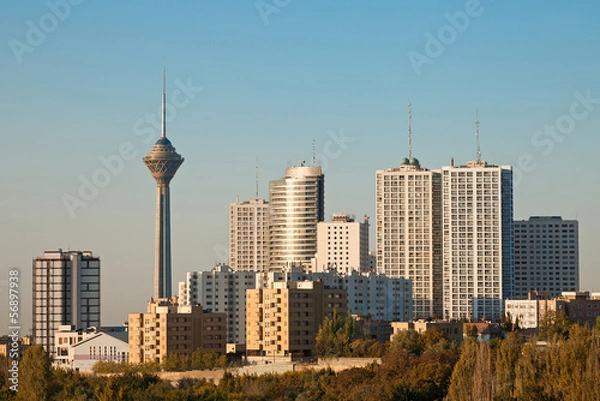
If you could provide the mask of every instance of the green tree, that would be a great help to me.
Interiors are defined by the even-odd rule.
[[[471,338],[467,338],[462,344],[460,357],[453,370],[448,393],[448,401],[480,401],[473,398],[473,374],[475,370],[477,362],[478,350],[479,347],[477,341]]]
[[[499,401],[510,401],[514,400],[515,375],[515,371],[517,363],[521,354],[522,344],[522,340],[518,332],[513,331],[508,333],[506,337],[500,344],[496,357],[495,363],[496,367],[494,400]]]
[[[543,382],[542,378],[543,370],[543,363],[540,351],[537,346],[537,340],[535,337],[523,345],[521,354],[515,368],[515,385],[514,398],[520,401],[527,401],[544,400],[543,396]]]
[[[348,356],[351,352],[350,342],[361,338],[360,331],[354,319],[351,315],[345,315],[334,309],[332,317],[325,318],[317,333],[315,340],[315,351],[317,355],[321,357],[340,356]]]
[[[421,353],[423,349],[420,338],[422,336],[414,330],[401,330],[395,335],[393,337],[390,343],[390,348],[395,350],[402,349],[414,354],[417,355]]]
[[[48,354],[41,345],[35,345],[28,348],[25,352],[22,360],[19,365],[19,390],[17,396],[17,400],[28,401],[45,401],[49,399],[52,376],[51,367],[51,361]]]
[[[563,310],[557,312],[553,311],[547,311],[545,315],[540,319],[539,328],[539,340],[546,341],[552,340],[557,335],[560,339],[564,339],[568,338],[570,328],[575,323],[569,319],[569,318]]]

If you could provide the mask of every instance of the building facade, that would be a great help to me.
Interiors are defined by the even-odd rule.
[[[441,174],[437,171],[431,171],[421,167],[417,159],[403,159],[399,168],[376,171],[376,243],[377,249],[376,258],[377,272],[395,278],[401,277],[412,280],[413,308],[414,319],[442,317],[442,277],[441,182]]]
[[[92,252],[86,251],[64,251],[60,249],[56,251],[45,251],[44,255],[33,259],[32,290],[32,335],[34,344],[41,344],[52,357],[55,353],[55,334],[61,325],[73,325],[84,328],[95,326],[99,328],[101,321],[100,274],[100,258],[93,256]]]
[[[186,273],[186,281],[180,284],[180,290],[179,299],[181,305],[201,305],[204,310],[215,313],[224,313],[227,317],[227,344],[245,344],[246,308],[246,290],[255,288],[256,282],[256,273],[252,271],[233,271],[229,266],[222,264],[217,264],[211,271],[194,271]]]
[[[414,322],[392,322],[391,324],[393,332],[390,338],[390,342],[396,334],[397,335],[400,331],[413,330],[422,335],[427,329],[434,328],[443,331],[446,335],[449,341],[454,342],[460,345],[463,340],[463,323],[459,322],[449,322],[435,321],[431,322],[423,321],[418,321]]]
[[[280,269],[289,265],[309,265],[314,257],[317,250],[317,223],[324,220],[324,176],[320,166],[305,166],[303,161],[300,166],[287,168],[284,177],[278,180],[269,181],[269,262],[270,269]]]
[[[254,199],[241,202],[237,199],[235,203],[230,204],[230,235],[229,240],[230,266],[233,271],[241,271],[260,272],[268,270],[269,262],[269,203],[262,199]]]
[[[325,317],[332,316],[335,309],[345,311],[347,307],[346,298],[346,292],[342,290],[329,288],[321,282],[306,282],[274,282],[265,287],[247,291],[246,342],[248,356],[286,357],[303,357],[312,355],[314,349],[316,334]]]
[[[347,301],[347,312],[357,316],[371,319],[375,321],[409,321],[413,319],[412,298],[412,280],[401,278],[393,278],[375,273],[361,273],[357,271],[353,271],[349,274],[340,273],[334,269],[326,272],[306,272],[300,268],[294,267],[283,271],[271,272],[257,278],[257,288],[269,287],[273,283],[310,281],[315,282],[322,282],[327,288],[345,290]]]
[[[356,222],[353,215],[343,214],[332,214],[332,222],[319,222],[317,225],[317,249],[313,271],[318,272],[327,271],[333,269],[338,271],[339,273],[348,274],[353,271],[365,272],[369,270],[369,218],[365,216],[363,222]]]
[[[504,300],[513,297],[513,205],[512,167],[508,166],[495,166],[479,160],[460,167],[451,166],[442,168],[443,214],[444,314],[445,319],[492,320],[499,320],[503,314]]]
[[[55,335],[56,353],[53,362],[53,366],[63,369],[85,372],[91,372],[94,365],[99,361],[116,362],[114,363],[128,362],[128,356],[129,352],[128,343],[128,335],[126,326],[116,327],[89,328],[82,330],[76,330],[74,326],[65,325],[59,328]]]
[[[564,220],[558,216],[532,216],[528,220],[514,221],[514,299],[527,299],[529,291],[535,291],[549,298],[555,298],[560,296],[562,292],[579,291],[579,258],[578,235],[578,220]]]
[[[128,325],[129,359],[131,363],[154,362],[162,363],[168,354],[173,353],[191,355],[198,348],[222,354],[226,353],[226,313],[205,313],[201,306],[187,305],[180,305],[176,302],[162,299],[157,301],[148,301],[147,313],[131,313],[128,317]]]

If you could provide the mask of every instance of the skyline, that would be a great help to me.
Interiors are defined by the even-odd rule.
[[[406,104],[412,102],[413,153],[425,168],[434,169],[449,165],[453,156],[458,166],[476,158],[474,114],[478,109],[482,158],[491,164],[515,166],[515,220],[527,219],[532,215],[556,215],[580,221],[581,289],[600,291],[600,275],[595,268],[593,247],[600,236],[593,230],[600,222],[594,201],[600,194],[594,156],[600,139],[592,133],[600,127],[599,57],[594,46],[600,29],[594,21],[600,6],[590,1],[571,8],[560,4],[530,5],[482,2],[467,26],[435,57],[427,55],[426,41],[453,26],[445,16],[467,11],[465,1],[397,4],[390,1],[369,8],[356,1],[328,4],[291,2],[264,18],[252,1],[235,8],[221,4],[182,2],[176,7],[160,5],[147,9],[111,1],[100,4],[85,2],[71,6],[70,14],[19,62],[8,42],[14,39],[25,43],[28,26],[50,12],[45,3],[9,4],[0,31],[0,63],[6,87],[0,99],[5,118],[3,161],[11,173],[0,178],[4,188],[2,223],[3,262],[6,268],[19,267],[25,283],[30,283],[32,258],[54,249],[90,250],[102,259],[103,324],[118,324],[126,319],[126,312],[143,310],[152,293],[154,234],[154,189],[141,160],[161,134],[155,123],[160,116],[160,70],[163,56],[169,65],[167,118],[171,137],[186,157],[186,168],[179,172],[172,199],[173,281],[183,281],[187,271],[211,269],[215,262],[222,262],[228,245],[228,204],[254,198],[256,157],[259,161],[259,197],[268,199],[268,182],[282,176],[288,162],[311,159],[313,137],[325,172],[325,217],[337,212],[375,217],[375,170],[397,167],[408,152],[406,141]],[[113,168],[105,186],[80,197],[81,177],[90,180],[111,161]],[[421,65],[418,75],[409,56],[412,51],[428,57],[432,63]],[[77,197],[85,204],[70,214],[64,202],[65,195]],[[30,322],[29,294],[22,294],[24,322]],[[374,233],[371,229],[371,251],[374,247]]]

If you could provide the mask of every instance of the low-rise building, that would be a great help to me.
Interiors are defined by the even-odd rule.
[[[400,331],[413,330],[422,335],[427,330],[431,328],[435,328],[444,332],[450,342],[454,342],[458,344],[461,344],[463,340],[463,324],[460,322],[449,322],[427,321],[420,320],[416,322],[392,322],[391,324],[393,332],[389,339],[392,340],[394,336],[400,332]]]
[[[91,372],[94,365],[99,361],[104,361],[120,363],[123,362],[128,362],[128,356],[129,352],[127,326],[78,329],[71,325],[62,325],[55,334],[55,345],[56,353],[53,361],[53,365],[58,368],[86,372]]]
[[[526,329],[538,327],[541,320],[548,313],[557,313],[563,311],[573,321],[589,327],[594,327],[597,317],[600,316],[600,293],[591,293],[583,291],[579,292],[562,292],[561,297],[550,299],[542,299],[533,292],[529,294],[529,300],[505,300],[505,310],[506,316],[510,318],[513,323],[518,323],[519,327]]]
[[[226,313],[207,313],[198,305],[178,305],[176,297],[172,300],[161,299],[148,301],[147,313],[131,313],[128,318],[129,332],[129,359],[131,363],[137,363],[153,361],[163,362],[168,354],[174,353],[191,355],[198,348],[222,354],[226,353]]]

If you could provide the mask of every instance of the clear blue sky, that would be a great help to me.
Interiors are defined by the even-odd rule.
[[[475,157],[474,114],[480,110],[482,157],[493,164],[526,165],[515,188],[515,217],[521,219],[533,215],[558,215],[579,219],[582,289],[600,290],[597,256],[600,185],[596,155],[600,147],[600,100],[582,103],[574,93],[600,99],[599,4],[593,1],[566,2],[483,1],[479,6],[463,1],[319,1],[277,0],[145,2],[85,1],[69,8],[55,7],[56,18],[43,0],[4,3],[0,26],[0,104],[3,174],[0,179],[2,266],[22,269],[22,325],[29,326],[31,258],[56,247],[91,250],[103,259],[103,323],[115,325],[125,320],[128,312],[143,311],[152,291],[155,199],[155,183],[140,158],[152,148],[140,133],[159,134],[142,119],[156,114],[160,103],[161,67],[166,58],[168,95],[189,81],[193,87],[202,87],[168,124],[168,136],[186,160],[172,183],[172,223],[174,283],[184,279],[185,271],[210,269],[228,246],[228,207],[238,194],[243,199],[254,197],[254,164],[260,159],[260,197],[267,197],[268,180],[280,178],[288,162],[311,158],[313,137],[319,154],[326,154],[326,213],[346,212],[375,217],[374,171],[398,165],[406,153],[406,104],[413,102],[414,153],[428,169],[448,165],[452,156],[460,164]],[[129,143],[134,154],[94,197],[70,216],[63,202],[65,194],[78,197],[82,176],[90,180],[103,165],[98,158],[118,155],[121,145]],[[351,139],[339,153],[331,141],[331,132]],[[415,69],[409,56],[417,54],[428,62]],[[468,22],[458,17],[455,29],[445,14],[468,16]],[[6,306],[2,304],[0,323],[5,328]],[[564,134],[543,130],[559,124]],[[428,38],[442,36],[442,43],[435,47]],[[0,277],[0,291],[6,295],[6,282]]]

